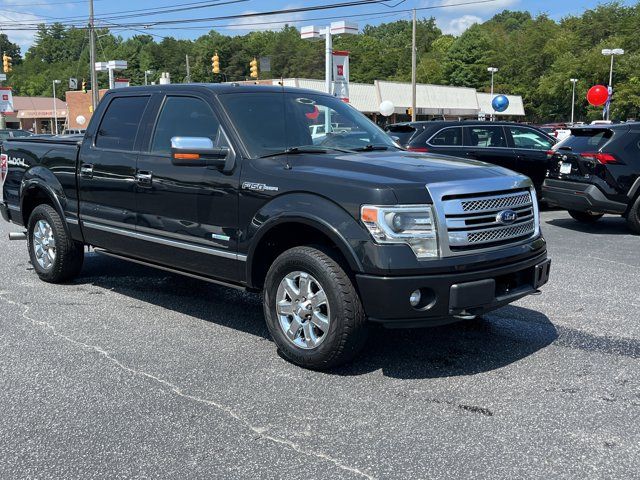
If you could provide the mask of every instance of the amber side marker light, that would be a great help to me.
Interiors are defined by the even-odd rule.
[[[186,160],[199,160],[201,156],[197,153],[175,153],[174,156],[175,159]]]

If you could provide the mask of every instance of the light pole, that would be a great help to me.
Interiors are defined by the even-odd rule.
[[[54,123],[54,134],[57,135],[58,133],[57,113],[56,96],[56,84],[60,84],[62,82],[59,80],[53,80],[52,84],[53,86],[53,101]]]
[[[607,108],[607,112],[606,119],[609,120],[610,118],[610,103],[613,91],[613,84],[612,86],[613,78],[613,72],[614,56],[619,55],[623,55],[625,50],[617,48],[618,49],[602,49],[601,53],[606,56],[610,56],[610,70],[608,90],[609,90],[609,104]]]
[[[489,67],[488,66],[487,71],[491,73],[491,82],[490,95],[492,104],[492,108],[491,121],[494,121],[494,115],[495,111],[493,108],[494,87],[494,75],[498,70],[498,68],[494,67]]]
[[[574,122],[575,101],[575,94],[576,84],[578,80],[579,79],[573,78],[571,78],[570,81],[572,84],[572,93],[571,114],[571,124],[575,123]]]
[[[150,75],[154,72],[151,70],[146,70],[144,73],[144,84],[145,86],[148,85],[148,75]]]
[[[333,35],[357,34],[359,28],[357,24],[341,21],[337,22],[332,22],[330,25],[323,28],[313,25],[301,27],[301,38],[314,41],[315,40],[325,39],[325,89],[328,94],[332,94],[333,56],[333,43],[332,39]],[[325,108],[325,133],[329,133],[331,124],[329,108]]]

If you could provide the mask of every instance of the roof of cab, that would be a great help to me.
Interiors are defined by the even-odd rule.
[[[276,93],[288,92],[295,93],[303,93],[311,95],[327,95],[329,94],[314,90],[291,87],[285,87],[277,85],[268,85],[237,83],[193,83],[189,84],[169,84],[159,85],[137,86],[120,89],[113,89],[106,92],[110,94],[136,92],[137,93],[175,92],[201,90],[209,90],[216,94],[269,92]]]

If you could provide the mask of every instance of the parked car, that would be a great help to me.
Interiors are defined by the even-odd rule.
[[[84,129],[65,129],[62,133],[62,135],[74,135],[83,134],[87,131]]]
[[[555,143],[554,139],[535,127],[508,122],[461,121],[430,121],[393,124],[386,127],[386,131],[403,146],[411,151],[436,153],[479,160],[495,164],[521,173],[530,177],[539,193],[547,171],[547,153]]]
[[[6,140],[10,138],[19,138],[28,137],[34,135],[30,132],[25,130],[15,129],[0,129],[0,145]]]
[[[624,216],[630,229],[634,232],[640,234],[640,123],[623,123],[625,124],[596,125],[571,129],[571,135],[553,148],[548,177],[544,182],[543,189],[544,196],[548,203],[568,210],[569,214],[578,221],[589,223],[595,222],[605,214],[614,214]]]
[[[531,181],[525,176],[473,160],[404,152],[370,120],[337,98],[314,91],[269,86],[176,84],[111,90],[104,96],[92,117],[83,141],[61,138],[8,140],[2,154],[4,186],[0,211],[5,219],[25,226],[29,257],[36,273],[46,282],[64,282],[76,276],[82,268],[84,245],[92,245],[96,252],[237,288],[263,292],[265,317],[270,333],[284,356],[300,366],[322,369],[350,360],[362,347],[369,322],[395,327],[436,325],[468,319],[534,293],[548,280],[550,264],[540,227],[537,203]],[[325,123],[324,114],[349,127],[349,133],[329,133],[324,141],[314,144],[309,125]]]

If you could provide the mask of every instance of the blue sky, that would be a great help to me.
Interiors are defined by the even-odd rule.
[[[503,9],[527,10],[534,14],[546,13],[557,20],[567,15],[578,14],[600,3],[594,0],[495,0],[473,5],[456,5],[470,0],[391,0],[388,6],[377,4],[320,11],[291,13],[273,16],[180,25],[138,27],[134,30],[122,28],[116,32],[126,37],[137,34],[140,30],[160,36],[172,36],[180,38],[194,38],[204,33],[214,25],[218,31],[229,34],[239,34],[255,29],[280,29],[284,20],[296,25],[328,23],[332,20],[313,20],[319,17],[334,17],[354,15],[362,15],[362,17],[346,18],[351,21],[357,21],[360,26],[410,17],[409,13],[397,12],[404,9],[445,5],[448,7],[420,11],[419,16],[434,16],[443,31],[458,35],[475,22],[482,22]],[[202,4],[207,2],[192,0],[94,0],[95,13],[99,23],[101,17],[124,11],[148,9],[147,12],[128,13],[131,18],[111,19],[110,23],[149,22],[176,19],[194,19],[310,6],[337,3],[345,0],[333,0],[329,2],[320,0],[305,1],[299,0],[248,0],[232,2],[228,0],[217,0],[228,4],[195,9],[188,11],[149,15],[159,9],[174,8],[184,4]],[[26,23],[59,20],[64,22],[78,21],[88,14],[88,2],[81,0],[0,0],[0,23],[6,25],[10,23],[19,30],[6,31],[10,39],[19,44],[25,52],[33,39],[33,31],[18,29]],[[636,0],[627,0],[628,5]],[[101,25],[108,25],[104,19]]]

